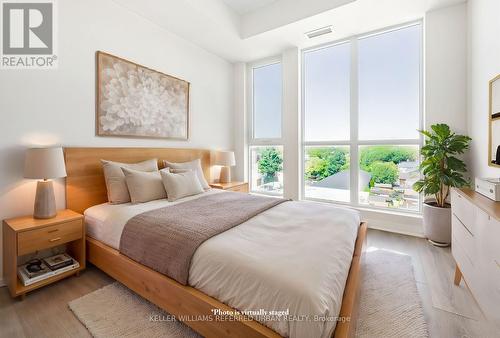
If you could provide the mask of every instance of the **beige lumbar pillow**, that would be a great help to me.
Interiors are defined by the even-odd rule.
[[[177,163],[173,163],[166,160],[163,161],[164,165],[166,168],[177,169],[189,169],[191,170],[196,174],[203,189],[210,189],[210,187],[204,176],[203,171],[201,165],[201,159],[197,159],[189,162]]]
[[[164,187],[167,192],[168,197],[168,201],[174,201],[181,198],[185,197],[199,194],[205,192],[195,172],[190,170],[188,171],[175,173],[171,172],[167,168],[160,171]]]
[[[162,178],[159,171],[146,172],[125,168],[121,168],[125,176],[126,182],[132,203],[142,203],[154,200],[163,199],[167,197],[165,189],[163,185]]]
[[[133,164],[116,162],[101,160],[107,189],[108,201],[112,204],[116,204],[127,203],[131,201],[130,196],[122,168],[127,168],[145,172],[158,171],[158,163],[156,158],[142,162]]]

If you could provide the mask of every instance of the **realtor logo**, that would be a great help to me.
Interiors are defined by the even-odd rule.
[[[2,39],[1,68],[36,69],[44,69],[57,67],[57,57],[55,53],[55,3],[51,0],[26,2],[22,2],[18,0],[5,0],[1,2],[2,34]]]

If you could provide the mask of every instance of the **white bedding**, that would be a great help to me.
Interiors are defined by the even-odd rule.
[[[286,202],[266,211],[244,223],[206,241],[198,248],[191,262],[188,284],[238,310],[288,311],[291,320],[270,321],[265,318],[255,318],[285,337],[329,337],[337,324],[334,319],[339,313],[345,284],[350,265],[360,220],[357,211],[313,202],[293,202]],[[219,191],[211,190],[203,194],[186,198],[175,202],[160,200],[136,205],[128,204],[117,205],[103,204],[85,210],[88,234],[114,248],[118,248],[122,230],[128,220],[139,213],[182,202]]]

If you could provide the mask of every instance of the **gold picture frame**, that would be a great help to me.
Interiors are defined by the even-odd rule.
[[[500,146],[500,75],[498,75],[489,82],[489,114],[488,119],[489,123],[488,128],[489,128],[488,135],[488,165],[492,167],[500,168],[500,163],[496,163],[496,154],[497,150]]]

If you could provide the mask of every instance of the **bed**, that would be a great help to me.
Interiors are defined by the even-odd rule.
[[[304,202],[285,202],[261,213],[238,226],[208,240],[198,248],[191,262],[188,286],[183,285],[123,255],[118,251],[119,239],[124,226],[131,217],[148,210],[177,204],[164,200],[154,201],[138,205],[110,205],[106,203],[106,191],[99,162],[101,158],[123,162],[135,162],[151,158],[156,158],[179,162],[201,158],[205,176],[209,178],[210,152],[205,150],[182,149],[118,148],[66,148],[65,152],[67,171],[67,207],[85,214],[88,229],[87,256],[90,262],[137,293],[179,318],[186,318],[185,323],[205,337],[278,337],[283,336],[348,337],[354,335],[357,298],[360,275],[360,261],[363,256],[363,244],[366,234],[366,224],[360,222],[356,212],[323,204]],[[227,317],[234,309],[247,310],[271,309],[288,312],[293,321],[253,320],[239,313]],[[299,315],[319,316],[316,320],[305,320]],[[315,231],[308,231],[311,219],[316,226]],[[213,316],[215,309],[219,309],[225,316]],[[342,321],[330,321],[338,313]],[[208,191],[204,195],[221,193],[217,191]],[[178,201],[180,202],[201,197],[195,196]],[[337,229],[334,236],[330,230],[333,225]],[[295,249],[288,248],[292,242]]]

